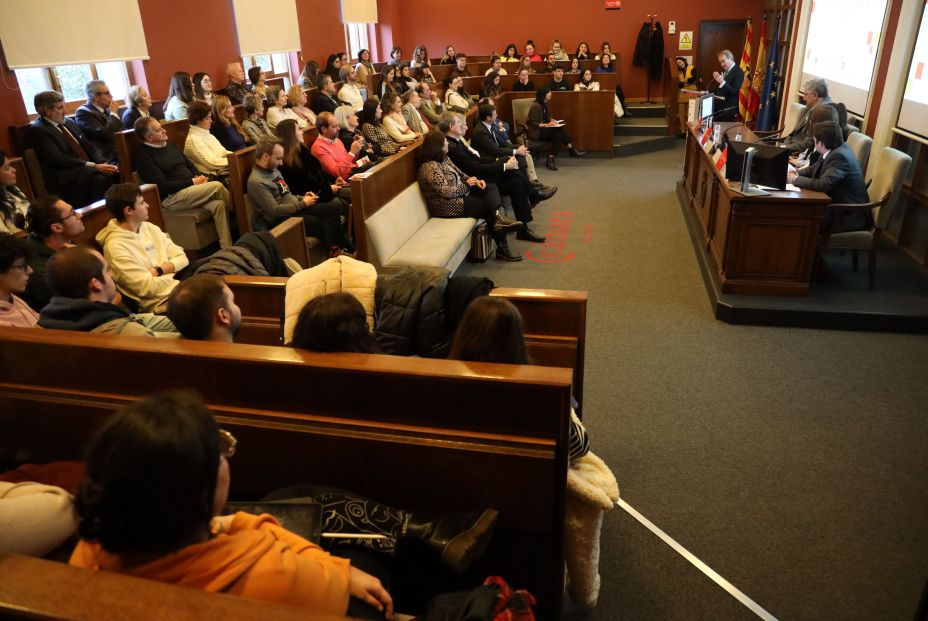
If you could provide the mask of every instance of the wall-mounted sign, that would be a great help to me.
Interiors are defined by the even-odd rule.
[[[612,10],[621,9],[621,0],[605,0],[605,10]]]
[[[680,31],[679,50],[692,50],[693,42],[693,31]]]

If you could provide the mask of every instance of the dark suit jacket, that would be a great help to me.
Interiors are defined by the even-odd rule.
[[[860,167],[853,153],[846,143],[828,153],[827,157],[821,159],[814,165],[801,169],[794,181],[795,186],[827,193],[833,203],[850,204],[864,204],[870,201]],[[822,232],[829,233],[868,229],[874,225],[871,210],[867,209],[827,209],[822,225]]]
[[[507,140],[501,140],[495,139],[493,134],[483,122],[477,121],[475,124],[471,134],[471,146],[479,152],[482,156],[491,157],[495,159],[506,157],[513,155],[516,147]]]
[[[135,108],[127,108],[124,112],[121,119],[124,130],[130,130],[134,129],[134,123],[142,116],[140,111]]]
[[[739,98],[739,92],[744,80],[744,72],[736,62],[725,77],[723,82],[715,91],[718,96],[724,97],[724,101],[720,100],[714,100],[714,111],[719,111],[728,109],[733,107],[734,109],[718,115],[714,117],[714,121],[727,121],[734,120],[738,112]]]
[[[62,188],[76,182],[84,172],[86,160],[80,158],[67,139],[49,122],[45,121],[41,116],[31,123],[30,138],[41,166],[44,180],[50,192],[58,192]],[[97,150],[86,138],[77,123],[69,119],[65,119],[64,124],[81,145],[93,162],[103,162]]]
[[[339,104],[339,102],[323,92],[319,91],[314,95],[311,107],[314,113],[318,115],[322,112],[326,111],[334,113]]]
[[[448,156],[457,167],[468,176],[474,176],[481,179],[493,181],[502,175],[504,162],[492,157],[481,157],[473,154],[463,142],[448,137]]]
[[[122,131],[122,123],[118,117],[110,112],[106,114],[102,113],[91,104],[84,104],[76,110],[75,117],[77,123],[83,131],[87,140],[95,146],[103,160],[109,162],[117,162],[117,156],[114,136],[115,132]]]

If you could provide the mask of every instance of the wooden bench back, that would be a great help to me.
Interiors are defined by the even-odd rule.
[[[234,497],[254,497],[297,482],[326,483],[415,511],[444,512],[493,507],[501,512],[499,534],[492,552],[480,567],[530,589],[539,599],[540,610],[559,610],[563,579],[563,553],[571,373],[568,369],[434,360],[363,354],[315,354],[290,348],[99,335],[48,330],[0,329],[0,459],[34,462],[79,458],[92,434],[120,406],[161,390],[191,387],[199,391],[221,425],[239,438],[231,484]]]
[[[34,191],[30,175],[27,169],[27,165],[23,158],[17,157],[9,157],[10,165],[16,170],[16,185],[23,193],[27,199],[31,202],[37,198]]]
[[[100,250],[95,237],[108,223],[112,216],[105,206],[105,200],[101,200],[77,210],[81,213],[84,230],[73,238],[74,243],[91,247]],[[162,207],[157,186],[153,184],[140,185],[143,196],[149,207],[149,221],[163,230],[164,224]]]
[[[247,182],[255,162],[255,146],[250,146],[227,155],[229,170],[229,190],[231,194],[240,234],[242,235],[253,230],[252,229],[245,198],[247,193]]]

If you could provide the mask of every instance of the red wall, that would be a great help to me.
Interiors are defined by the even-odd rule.
[[[664,31],[664,52],[666,56],[693,55],[692,51],[678,53],[679,30],[691,30],[697,38],[700,20],[755,17],[759,21],[763,10],[763,0],[707,0],[683,2],[676,0],[627,0],[621,10],[604,10],[604,0],[534,0],[529,3],[509,3],[496,0],[473,0],[467,4],[467,10],[455,9],[452,14],[445,10],[436,10],[434,0],[379,0],[379,6],[390,5],[397,15],[393,25],[393,40],[404,49],[404,58],[409,58],[416,44],[426,44],[432,58],[439,58],[447,44],[454,45],[457,52],[480,55],[502,52],[508,43],[513,42],[522,50],[527,39],[533,39],[539,52],[547,51],[553,39],[558,38],[571,55],[580,41],[586,41],[593,50],[598,50],[603,41],[609,41],[616,56],[619,78],[627,97],[642,98],[646,95],[645,69],[633,67],[631,62],[638,33],[648,14],[657,14]],[[667,27],[670,20],[676,21],[677,35],[667,35]],[[656,85],[652,85],[652,96],[656,91]]]

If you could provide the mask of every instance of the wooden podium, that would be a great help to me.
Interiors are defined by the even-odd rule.
[[[697,126],[688,125],[683,182],[684,201],[695,214],[700,225],[706,252],[717,283],[722,293],[800,296],[808,293],[820,225],[825,207],[830,201],[826,194],[807,190],[795,191],[774,191],[768,196],[744,196],[736,192],[739,182],[730,182],[718,171],[712,158],[700,143]],[[741,123],[718,123],[723,133],[737,125],[743,141],[756,141],[758,137]]]

